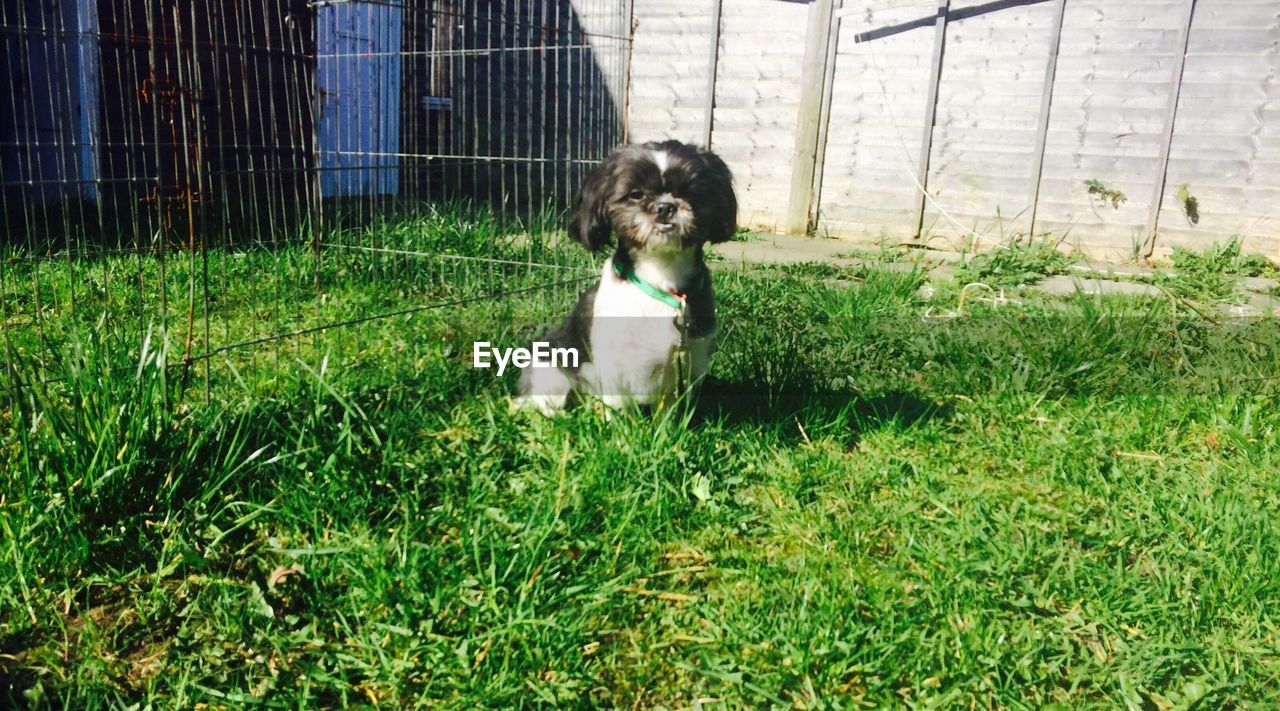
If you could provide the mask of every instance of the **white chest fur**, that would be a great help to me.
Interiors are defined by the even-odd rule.
[[[691,381],[696,382],[706,375],[709,359],[714,349],[714,332],[695,339],[687,338],[682,327],[677,322],[678,309],[653,297],[638,286],[615,275],[613,263],[610,259],[604,266],[600,285],[595,298],[589,339],[591,352],[580,376],[588,391],[612,405],[631,400],[640,404],[653,404],[672,397],[682,380],[675,357],[679,350],[687,351]],[[656,287],[664,288],[679,281],[679,277],[659,267],[646,269],[641,266],[636,273]]]

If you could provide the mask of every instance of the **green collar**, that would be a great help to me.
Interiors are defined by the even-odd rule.
[[[683,310],[686,304],[686,295],[660,289],[652,284],[638,277],[631,268],[615,261],[614,270],[618,276],[631,282],[647,295],[678,310]]]

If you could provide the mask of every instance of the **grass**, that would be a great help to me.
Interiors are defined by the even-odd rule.
[[[1058,241],[1048,238],[1032,239],[1025,242],[1018,241],[976,254],[956,269],[956,277],[962,281],[984,283],[995,288],[1011,288],[1038,281],[1048,276],[1067,273],[1075,260],[1069,255],[1058,249]]]
[[[182,276],[176,276],[174,326],[160,331],[101,319],[101,301],[60,298],[38,323],[67,357],[43,362],[61,380],[11,393],[0,420],[0,692],[19,705],[76,707],[595,706],[1147,708],[1268,707],[1280,678],[1280,564],[1277,352],[1280,336],[1269,322],[1216,328],[1166,301],[1025,297],[1017,307],[976,303],[958,320],[926,320],[920,273],[867,268],[839,281],[821,267],[718,268],[723,345],[699,408],[604,420],[584,408],[552,420],[507,409],[514,381],[468,367],[471,340],[515,341],[573,297],[530,294],[415,313],[214,357],[208,399],[170,367],[186,344]],[[233,333],[277,312],[285,328],[492,287],[486,264],[440,277],[434,264],[355,253],[314,265],[306,249],[222,256],[246,270],[218,300],[214,320]],[[35,304],[27,285],[56,283],[62,262],[7,282],[8,297]],[[5,333],[37,358],[35,323],[17,319]],[[432,223],[386,228],[448,248]],[[135,285],[112,278],[106,303],[131,303]],[[494,254],[496,231],[485,242],[455,249]],[[535,279],[516,269],[502,279]]]
[[[1280,275],[1275,265],[1264,256],[1256,254],[1243,254],[1241,240],[1234,237],[1221,244],[1215,243],[1200,252],[1179,248],[1174,249],[1171,258],[1173,269],[1171,273],[1158,275],[1153,281],[1179,296],[1204,302],[1215,303],[1239,301],[1245,297],[1239,289],[1240,277],[1275,277]]]

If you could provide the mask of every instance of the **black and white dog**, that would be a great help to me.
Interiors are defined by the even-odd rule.
[[[703,258],[703,244],[729,241],[736,228],[737,203],[729,168],[713,152],[672,140],[620,147],[587,175],[574,204],[568,232],[593,252],[604,248],[617,235],[617,248],[603,267],[600,282],[580,295],[573,313],[543,339],[553,348],[573,348],[579,355],[578,368],[525,367],[520,378],[519,401],[550,414],[564,407],[574,394],[597,398],[613,408],[624,404],[661,405],[697,385],[706,373],[715,344],[716,324],[715,303],[710,274]]]

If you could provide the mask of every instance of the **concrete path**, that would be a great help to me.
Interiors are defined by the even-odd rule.
[[[857,250],[869,251],[874,249],[841,240],[811,238],[781,235],[759,235],[752,233],[747,240],[722,243],[713,247],[713,251],[729,261],[766,264],[786,264],[812,262],[838,265],[859,266],[863,261],[850,256]]]
[[[746,239],[713,246],[712,251],[728,263],[775,264],[792,264],[814,262],[830,265],[854,267],[873,264],[885,268],[916,266],[928,269],[934,278],[950,278],[956,264],[965,260],[965,254],[922,249],[900,256],[872,245],[841,240],[751,233]],[[1153,277],[1172,273],[1171,270],[1140,265],[1084,262],[1073,265],[1074,274],[1050,276],[1033,285],[1048,295],[1069,295],[1078,292],[1107,295],[1160,296],[1166,292],[1149,282]],[[1268,278],[1247,277],[1240,279],[1240,305],[1222,305],[1224,313],[1236,316],[1280,315],[1280,297],[1276,296],[1280,281]]]

